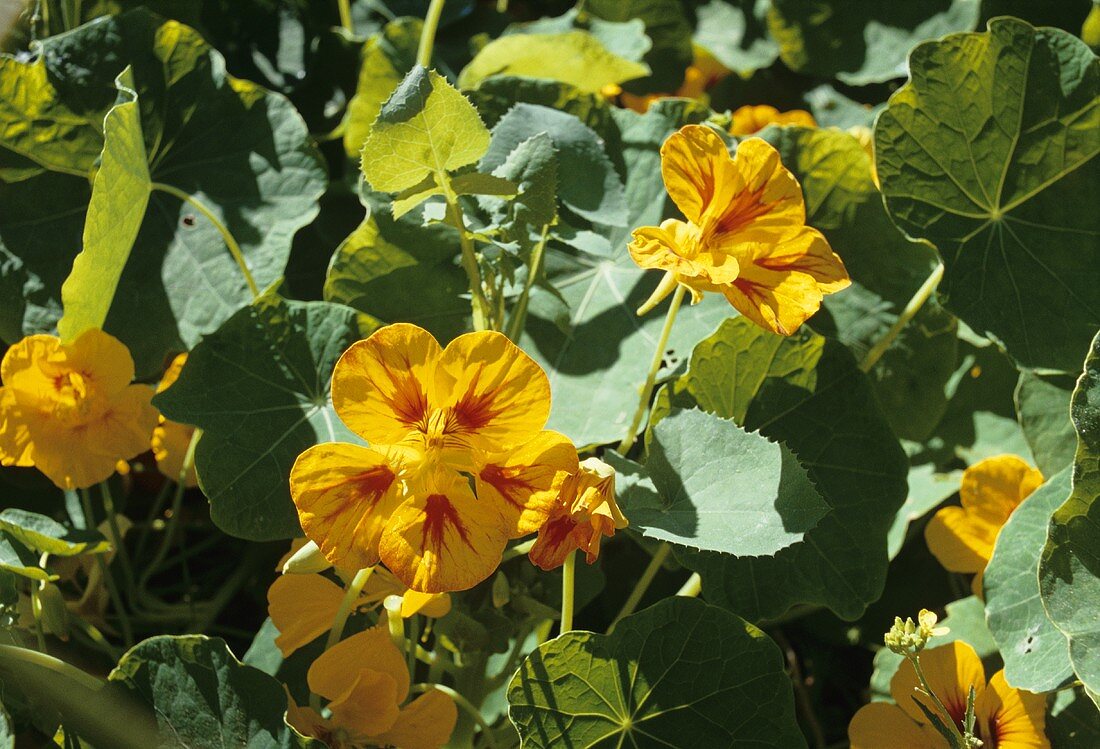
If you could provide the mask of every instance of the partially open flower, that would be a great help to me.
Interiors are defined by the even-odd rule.
[[[388,630],[384,623],[343,640],[317,658],[308,670],[307,679],[311,691],[328,700],[329,717],[323,717],[309,707],[300,707],[290,698],[287,714],[287,721],[303,734],[323,741],[332,749],[365,749],[369,747],[394,746],[403,749],[438,749],[449,740],[457,720],[457,710],[451,698],[439,691],[430,691],[404,705],[410,691],[410,678],[405,658],[390,639]]]
[[[0,364],[0,465],[36,467],[62,489],[86,488],[110,477],[120,463],[148,450],[158,411],[150,403],[154,391],[148,386],[131,384],[135,368],[129,351],[120,341],[98,329],[90,329],[68,344],[51,335],[31,335],[10,347]]]
[[[732,115],[731,134],[739,136],[751,135],[772,124],[779,125],[796,125],[810,127],[818,127],[815,119],[809,112],[802,110],[781,111],[770,105],[745,105],[734,111]]]
[[[576,473],[561,473],[556,480],[560,490],[557,502],[539,530],[538,536],[529,554],[532,563],[547,571],[562,565],[570,553],[579,549],[585,551],[587,563],[592,564],[598,557],[602,538],[613,536],[616,530],[627,527],[628,521],[618,507],[615,498],[615,472],[613,468],[597,458],[590,458],[581,462]]]
[[[659,226],[636,228],[628,250],[639,267],[664,271],[667,275],[652,296],[637,312],[644,315],[679,284],[691,291],[693,303],[699,301],[705,292],[719,292],[746,317],[767,330],[789,336],[820,307],[823,296],[840,290],[851,284],[844,266],[819,230],[807,226],[803,194],[795,177],[782,165],[777,151],[762,139],[750,138],[741,142],[732,158],[721,136],[709,127],[689,124],[670,136],[661,148],[662,172],[666,188],[688,221],[668,219]]]
[[[173,481],[179,481],[184,461],[195,431],[193,426],[168,420],[162,414],[152,436],[152,447],[158,470],[165,476]],[[187,359],[187,353],[181,353],[175,357],[164,374],[156,389],[157,394],[163,391],[175,383]],[[192,461],[184,478],[184,485],[190,487],[198,486],[197,475]]]

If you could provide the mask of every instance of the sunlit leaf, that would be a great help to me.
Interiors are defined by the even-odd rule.
[[[9,508],[0,512],[0,528],[12,537],[30,549],[56,556],[72,556],[85,553],[100,553],[108,550],[111,546],[103,535],[95,531],[70,528],[44,515],[15,508]]]
[[[386,25],[383,30],[371,36],[363,46],[361,55],[362,59],[355,93],[348,103],[343,141],[347,156],[357,158],[370,131],[371,126],[385,102],[402,81],[407,73],[414,67],[422,23],[419,19],[400,18]]]
[[[37,557],[16,537],[5,530],[0,530],[0,569],[34,580],[57,580],[57,575],[51,575],[39,566]]]

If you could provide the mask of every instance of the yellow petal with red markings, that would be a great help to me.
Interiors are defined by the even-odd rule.
[[[547,572],[562,565],[569,554],[576,550],[579,546],[575,533],[579,524],[563,509],[558,507],[551,515],[539,530],[536,540],[529,553],[529,558],[532,563]]]
[[[703,226],[714,225],[718,233],[740,232],[752,228],[772,228],[791,229],[805,224],[804,198],[798,180],[783,165],[777,150],[761,138],[751,138],[739,143],[733,161],[734,175],[729,198],[722,202],[715,201],[704,217]]]
[[[716,131],[704,125],[688,125],[669,136],[661,147],[662,174],[667,192],[688,220],[702,227],[704,216],[714,206],[725,206],[733,199],[741,185],[724,140]]]
[[[1004,671],[998,671],[990,680],[988,687],[974,705],[982,736],[989,746],[994,746],[998,749],[1049,749],[1050,744],[1045,734],[1046,696],[1010,687],[1005,680]]]
[[[384,733],[370,737],[374,743],[383,746],[394,746],[403,749],[438,749],[449,741],[457,721],[457,709],[452,699],[441,692],[433,690],[416,699],[401,711],[393,727]]]
[[[930,688],[941,700],[957,724],[965,717],[969,688],[973,686],[977,700],[981,700],[986,686],[986,680],[981,660],[970,645],[957,641],[941,646],[923,650],[920,655],[920,663]],[[892,679],[890,687],[892,696],[899,706],[914,720],[923,725],[928,720],[913,700],[919,699],[934,713],[937,708],[925,697],[917,693],[916,689],[921,685],[910,661],[904,661]]]
[[[348,637],[327,650],[314,661],[307,674],[307,681],[311,691],[328,699],[335,699],[348,691],[359,677],[361,671],[366,670],[386,675],[394,685],[393,705],[401,704],[407,696],[410,684],[408,667],[404,656],[392,642],[387,625],[383,623]]]
[[[551,397],[548,377],[538,364],[502,334],[495,332],[475,332],[459,336],[448,345],[439,360],[436,379],[437,392],[450,394],[442,404],[448,415],[444,436],[449,446],[461,446],[487,453],[496,452],[525,442],[542,429],[549,415]]]
[[[431,334],[415,325],[400,323],[383,327],[367,338],[352,345],[343,355],[335,367],[332,380],[332,397],[335,410],[348,428],[371,443],[388,444],[398,443],[412,430],[425,428],[432,407],[433,395],[431,389],[436,363],[441,353],[440,345]]]
[[[400,483],[397,479],[397,468],[389,457],[373,449],[342,443],[326,443],[309,448],[300,455],[293,466],[290,477],[290,490],[298,512],[299,520],[306,535],[317,544],[325,558],[338,567],[357,570],[377,563],[379,541],[383,529],[391,514],[401,502]]]
[[[428,593],[437,593],[469,589],[486,578],[499,566],[508,537],[505,519],[494,505],[476,500],[465,477],[456,473],[432,477],[431,485],[402,504],[393,515],[383,534],[379,549],[382,561],[411,590]]]
[[[279,634],[274,641],[284,658],[312,641],[329,630],[344,595],[343,588],[319,574],[290,574],[278,577],[269,588],[267,595],[269,615]]]
[[[501,508],[501,514],[507,519],[509,537],[516,538],[537,531],[549,516],[560,490],[560,483],[554,483],[559,472],[577,472],[578,460],[576,448],[568,438],[557,432],[546,430],[519,448],[488,457],[476,478],[478,501],[496,503]]]
[[[850,722],[848,732],[851,749],[927,749],[941,745],[946,746],[942,739],[936,744],[937,733],[935,737],[930,736],[901,709],[897,706],[883,702],[874,702],[859,709]]]

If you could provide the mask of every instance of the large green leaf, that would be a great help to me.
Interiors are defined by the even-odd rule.
[[[416,186],[427,178],[433,177],[441,184],[445,174],[476,161],[484,155],[489,145],[489,133],[472,104],[439,74],[418,66],[412,69],[381,108],[362,149],[362,171],[373,189],[382,192],[400,192]]]
[[[313,219],[325,181],[323,165],[301,118],[286,98],[225,74],[225,60],[191,28],[138,11],[98,19],[69,33],[42,40],[36,60],[5,66],[4,74],[22,81],[45,77],[53,88],[38,91],[99,125],[116,99],[114,79],[127,65],[132,68],[151,180],[203,203],[238,241],[257,284],[264,288],[282,275],[295,231]],[[219,232],[203,215],[174,196],[155,188],[104,328],[129,345],[141,374],[160,372],[166,353],[193,345],[252,297]],[[23,320],[18,334],[51,330],[59,319],[61,286],[81,245],[82,218],[88,207],[88,179],[57,171],[0,186],[5,211],[0,216],[0,258],[24,289],[24,299],[0,299],[6,320],[11,305]],[[57,129],[54,122],[44,118],[28,125],[34,134],[46,137]],[[76,173],[87,168],[82,156],[74,159]]]
[[[286,695],[278,681],[261,671],[238,662],[223,640],[199,635],[159,636],[145,640],[124,654],[109,678],[127,688],[155,712],[161,748],[210,746],[250,749],[296,748],[322,749],[324,744],[304,738],[285,723]]]
[[[794,717],[793,696],[780,651],[759,629],[731,614],[693,599],[671,598],[620,621],[611,636],[574,630],[542,645],[525,660],[508,688],[509,716],[520,732],[524,746],[532,749],[685,746],[748,746],[793,749],[806,746]]]
[[[361,54],[361,64],[355,93],[348,103],[343,141],[348,157],[358,157],[371,126],[385,102],[415,64],[422,23],[419,19],[401,18],[389,23],[379,32],[371,36],[363,46]]]
[[[979,0],[925,0],[921,2],[881,2],[875,0],[774,0],[767,19],[771,34],[778,43],[782,60],[793,70],[822,78],[836,78],[850,85],[865,85],[902,77],[906,74],[907,54],[916,43],[952,32],[973,30],[978,20]]]
[[[756,433],[746,432],[731,421],[694,409],[674,413],[657,424],[650,434],[645,467],[651,481],[635,483],[631,491],[622,493],[622,504],[632,527],[646,536],[697,549],[717,551],[738,556],[765,556],[800,541],[829,509],[794,456],[785,446],[771,441]]]
[[[157,395],[154,403],[169,419],[198,426],[204,431],[195,452],[195,464],[202,489],[211,502],[211,517],[220,528],[235,536],[257,540],[288,538],[300,535],[299,521],[289,493],[288,479],[292,463],[303,450],[322,441],[355,441],[332,409],[329,389],[333,367],[344,350],[363,335],[355,310],[331,303],[286,301],[269,293],[234,315],[219,330],[203,339],[193,350],[175,385]]]
[[[0,528],[29,548],[56,556],[71,556],[87,553],[97,553],[107,551],[111,546],[105,537],[97,531],[70,528],[45,515],[15,508],[9,508],[0,512]]]
[[[1057,749],[1092,749],[1100,744],[1100,714],[1093,703],[1083,694],[1083,690],[1079,688],[1059,692],[1054,696],[1047,718],[1047,734],[1051,741],[1051,745]]]
[[[769,35],[766,25],[766,13],[770,4],[769,0],[710,0],[696,9],[696,25],[693,40],[712,53],[723,65],[732,70],[743,73],[770,66],[778,58],[779,48]]]
[[[1071,411],[1078,438],[1078,445],[1073,469],[1072,492],[1051,518],[1047,542],[1042,554],[1039,569],[1040,588],[1044,605],[1050,618],[1069,640],[1069,653],[1074,672],[1095,701],[1100,691],[1100,617],[1095,616],[1100,604],[1100,333],[1095,339],[1071,402]]]
[[[74,258],[72,270],[61,288],[63,314],[57,325],[62,340],[73,341],[88,328],[102,328],[115,295],[118,283],[142,223],[150,196],[151,182],[142,134],[140,113],[130,69],[125,69],[116,81],[120,100],[105,116],[101,163],[94,179],[83,235],[83,250]]]
[[[869,382],[843,345],[805,330],[787,339],[763,331],[744,318],[727,319],[715,334],[699,343],[692,354],[688,369],[658,400],[658,413],[669,403],[682,407],[695,405],[789,446],[831,509],[800,542],[766,558],[735,558],[722,554],[677,552],[685,564],[701,573],[704,597],[753,620],[778,616],[797,603],[823,604],[845,619],[853,619],[881,595],[887,564],[887,533],[906,495],[907,458],[878,408]]]
[[[618,84],[647,75],[650,69],[645,65],[620,57],[606,48],[597,37],[587,31],[573,30],[555,34],[517,34],[502,36],[483,47],[459,76],[458,84],[464,88],[474,88],[482,81],[494,75],[522,76],[555,80],[571,85],[582,91],[596,93],[608,85]]]
[[[1070,471],[1067,467],[1040,487],[1015,510],[998,535],[992,557],[986,567],[983,579],[987,621],[1004,660],[1006,680],[1013,686],[1035,692],[1053,691],[1062,687],[1073,677],[1066,637],[1050,621],[1040,597],[1038,574],[1039,559],[1044,547],[1051,515],[1065,500],[1070,490]]]
[[[988,33],[955,35],[916,47],[910,58],[911,80],[894,95],[878,119],[875,132],[876,163],[886,204],[893,220],[909,235],[929,240],[939,248],[947,269],[943,285],[948,308],[979,332],[988,331],[1004,342],[1010,354],[1022,365],[1073,371],[1100,321],[1100,308],[1095,291],[1100,281],[1100,214],[1088,208],[1100,202],[1100,121],[1100,62],[1084,44],[1067,33],[1003,17],[990,22]]]
[[[1070,416],[1070,402],[1074,381],[1067,375],[1043,375],[1024,370],[1021,374],[1014,396],[1018,421],[1030,447],[1037,466],[1045,476],[1052,476],[1073,462],[1076,445],[1076,436]]]

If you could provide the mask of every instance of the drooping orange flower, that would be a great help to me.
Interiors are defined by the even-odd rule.
[[[1003,671],[998,671],[987,683],[982,662],[972,647],[957,641],[943,646],[924,650],[920,655],[920,664],[931,689],[941,700],[961,731],[970,687],[974,686],[976,727],[984,746],[999,749],[1049,749],[1050,745],[1045,735],[1046,697],[1010,687],[1005,680]],[[849,725],[849,738],[853,749],[947,749],[948,743],[930,724],[916,702],[920,699],[933,713],[938,711],[929,699],[916,691],[919,682],[912,664],[906,659],[891,680],[891,694],[896,703],[875,702],[860,708]]]
[[[628,251],[641,268],[663,270],[666,277],[639,311],[642,315],[681,284],[690,290],[695,303],[708,291],[721,293],[738,311],[763,328],[784,335],[790,335],[819,308],[823,296],[846,288],[850,282],[844,265],[818,230],[807,226],[802,190],[794,176],[782,165],[778,152],[761,138],[742,140],[732,158],[721,136],[709,127],[689,124],[670,136],[661,148],[662,174],[667,191],[688,221],[668,219],[659,226],[635,229]]]
[[[405,705],[410,689],[410,677],[404,657],[390,639],[386,625],[382,624],[341,641],[317,658],[307,672],[307,682],[312,692],[328,700],[329,717],[325,718],[309,707],[300,707],[290,698],[287,714],[287,721],[305,735],[322,740],[332,749],[366,749],[370,747],[393,746],[402,749],[438,749],[449,740],[457,720],[457,710],[451,698],[439,691],[429,691]]]
[[[158,411],[150,403],[154,391],[148,386],[131,384],[135,369],[129,350],[120,341],[98,329],[90,329],[68,344],[51,335],[31,335],[10,347],[0,364],[0,464],[7,466],[36,467],[62,489],[85,488],[111,477],[119,463],[148,450]]]
[[[430,334],[413,324],[388,325],[347,350],[334,369],[332,387],[334,408],[346,425],[373,446],[332,443],[312,447],[299,457],[291,473],[291,490],[303,529],[330,562],[342,569],[360,569],[382,561],[407,587],[425,594],[467,589],[487,578],[499,564],[507,540],[534,532],[554,501],[554,474],[576,469],[576,450],[565,436],[542,429],[550,412],[549,380],[538,365],[503,335],[491,331],[461,335],[443,350]]]
[[[195,431],[193,426],[168,420],[161,414],[152,436],[152,447],[158,470],[165,476],[173,481],[179,480],[185,458]],[[175,383],[187,359],[187,353],[181,353],[175,357],[164,374],[156,389],[158,394]],[[189,467],[184,482],[186,487],[195,487],[198,483],[193,462]]]
[[[546,571],[562,565],[570,553],[579,549],[585,551],[587,563],[592,564],[598,558],[602,537],[614,535],[615,531],[626,527],[629,523],[617,505],[615,497],[615,470],[596,458],[589,458],[582,462],[575,474],[561,473],[556,480],[561,489],[556,503],[539,531],[536,541],[528,554],[532,563]]]
[[[758,132],[771,124],[780,125],[797,125],[809,127],[817,127],[816,121],[810,113],[804,110],[791,110],[783,112],[770,105],[744,105],[733,112],[730,131],[732,135],[741,136],[751,135]]]
[[[344,589],[322,574],[285,574],[275,579],[267,594],[269,615],[279,634],[274,641],[284,657],[288,657],[296,650],[310,643],[330,629],[344,596]],[[400,614],[404,619],[419,613],[432,619],[446,615],[452,607],[449,594],[427,594],[410,591],[387,570],[379,566],[371,575],[354,606],[355,610],[376,608],[392,595],[401,598]]]
[[[637,95],[622,91],[618,86],[612,95],[617,95],[622,106],[644,114],[654,101],[667,98],[679,98],[702,99],[707,91],[731,72],[706,49],[698,45],[693,46],[693,63],[686,68],[683,82],[673,94],[663,93]]]
[[[959,492],[961,505],[946,507],[938,511],[925,527],[925,538],[930,551],[948,571],[975,575],[975,592],[980,595],[982,574],[992,555],[997,537],[1012,513],[1044,480],[1040,472],[1015,455],[1002,455],[988,458],[968,467],[964,472]]]

